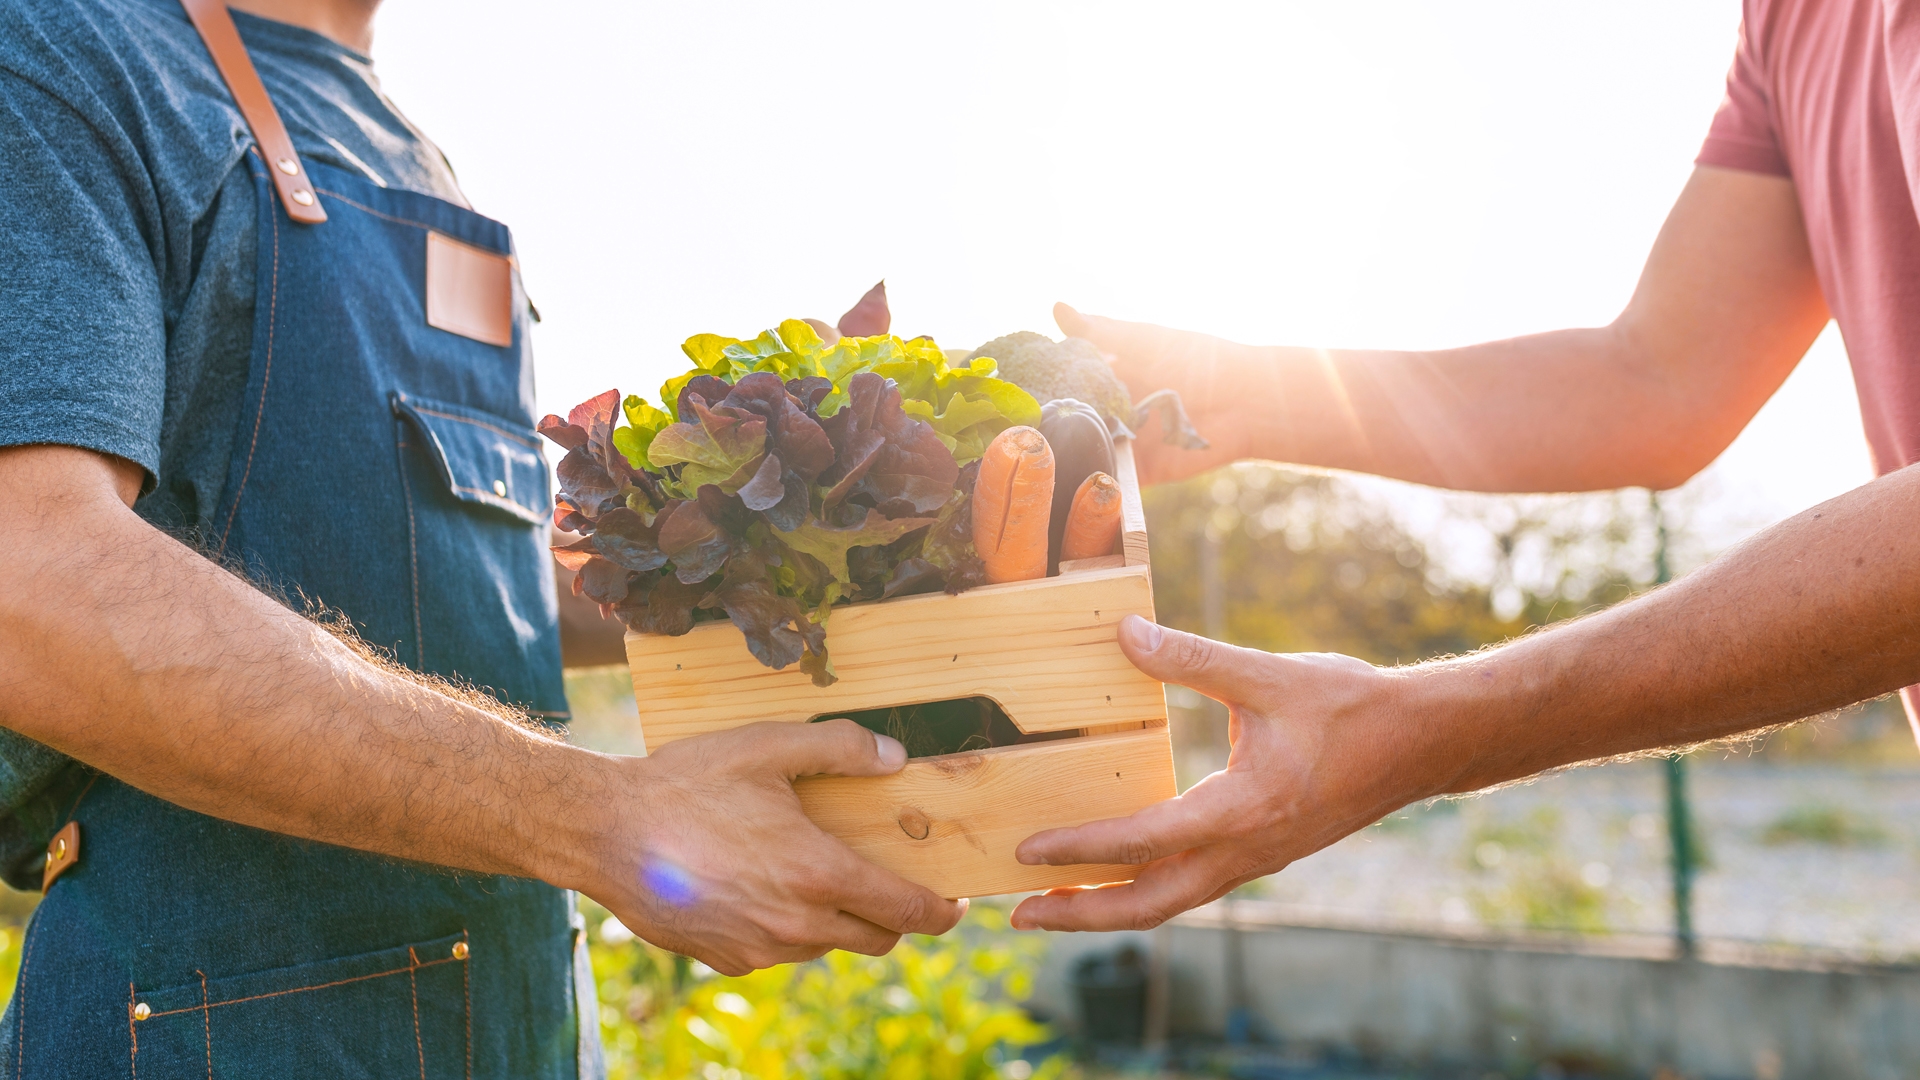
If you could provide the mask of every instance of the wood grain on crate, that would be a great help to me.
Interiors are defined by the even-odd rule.
[[[997,701],[1022,731],[1033,733],[1166,720],[1163,686],[1133,667],[1116,645],[1116,624],[1129,613],[1153,618],[1149,570],[1132,566],[977,588],[958,595],[923,595],[835,609],[827,625],[830,654],[840,681],[819,689],[796,666],[774,672],[755,661],[730,623],[706,623],[679,637],[629,634],[627,641],[644,738],[649,751],[676,739],[760,720],[801,722],[850,711],[979,696]]]
[[[1074,560],[1063,560],[1059,565],[1059,573],[1063,575],[1128,565],[1125,554],[1116,553],[1107,555]]]
[[[1069,827],[1098,819],[1123,816],[1177,794],[1166,726],[914,760],[899,773],[885,777],[805,779],[795,786],[811,819],[868,859],[949,898],[1039,890],[1057,886],[1130,880],[1137,868],[1123,865],[1023,866],[1013,858],[1016,846],[1040,828]]]

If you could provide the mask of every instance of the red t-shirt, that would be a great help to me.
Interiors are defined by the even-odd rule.
[[[1920,460],[1920,215],[1916,214],[1920,157],[1920,0],[1745,0],[1743,23],[1726,93],[1696,163],[1787,176],[1795,183],[1819,280],[1848,349],[1875,468],[1883,474]]]

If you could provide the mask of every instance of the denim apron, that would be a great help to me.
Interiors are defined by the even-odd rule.
[[[177,807],[100,774],[78,787],[73,815],[84,839],[79,862],[52,883],[24,936],[19,983],[0,1031],[0,1070],[13,1077],[216,1078],[565,1078],[603,1076],[592,982],[571,894],[535,881],[446,871],[235,825]],[[548,475],[535,434],[525,298],[513,273],[511,344],[500,347],[428,325],[424,315],[429,235],[504,256],[513,250],[506,227],[440,199],[380,187],[345,171],[315,165],[310,175],[329,220],[309,226],[290,221],[256,152],[248,154],[259,203],[257,303],[250,377],[225,492],[210,537],[218,553],[267,587],[349,619],[362,638],[415,670],[455,677],[556,722],[566,715],[547,537]]]

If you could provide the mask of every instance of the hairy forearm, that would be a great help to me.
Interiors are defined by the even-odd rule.
[[[1635,332],[1631,317],[1604,328],[1565,330],[1429,353],[1269,348],[1244,362],[1263,370],[1273,392],[1275,422],[1257,428],[1246,455],[1320,467],[1352,470],[1453,489],[1503,492],[1601,490],[1632,486],[1665,489],[1684,482],[1728,446],[1818,331],[1822,313],[1806,315],[1786,344],[1753,349],[1755,366],[1779,378],[1718,378],[1715,370],[1688,369],[1691,350],[1647,344]]]
[[[1280,431],[1281,459],[1363,470],[1441,486],[1494,491],[1595,490],[1626,486],[1673,487],[1717,457],[1780,384],[1828,320],[1791,181],[1703,167],[1689,180],[1655,242],[1629,306],[1606,328],[1557,331],[1439,352],[1306,354],[1294,349],[1277,365],[1281,379],[1297,396]]]
[[[1062,327],[1095,340],[1116,358],[1117,371],[1135,391],[1179,388],[1198,428],[1217,445],[1209,453],[1165,452],[1143,443],[1143,476],[1168,480],[1246,456],[1360,471],[1440,486],[1489,491],[1551,491],[1675,486],[1718,456],[1784,380],[1828,319],[1790,180],[1701,167],[1692,177],[1658,237],[1630,303],[1607,327],[1556,331],[1449,350],[1406,352],[1261,347],[1063,311]]]
[[[0,562],[0,723],[171,802],[228,820],[311,839],[472,870],[554,878],[569,876],[559,854],[589,846],[564,843],[566,828],[583,827],[614,777],[589,754],[518,725],[496,706],[378,663],[143,522],[118,502],[58,497],[22,513],[21,476],[9,474],[7,513],[0,516],[0,544],[13,555]],[[44,475],[39,490],[61,490],[60,478]]]
[[[1771,394],[1818,331],[1824,313],[1806,313],[1792,332],[1743,354],[1749,366],[1707,363],[1700,350],[1641,333],[1632,312],[1608,327],[1564,330],[1441,351],[1411,352],[1246,346],[1198,335],[1169,336],[1151,370],[1128,372],[1133,384],[1178,387],[1196,425],[1215,445],[1200,455],[1147,445],[1149,479],[1160,479],[1163,464],[1176,475],[1248,458],[1362,472],[1452,489],[1503,492],[1565,491],[1677,486],[1719,454]],[[1724,341],[1715,350],[1741,347]]]
[[[163,799],[217,817],[282,833],[450,867],[533,877],[592,896],[647,939],[735,974],[845,948],[881,955],[905,932],[943,933],[964,910],[867,862],[807,820],[791,782],[802,775],[886,775],[906,763],[900,744],[844,720],[813,724],[761,723],[678,741],[645,758],[594,754],[529,730],[496,703],[373,660],[152,528],[129,511],[141,474],[130,463],[67,447],[0,448],[0,658],[0,725],[33,737]]]
[[[1437,352],[1267,349],[1250,362],[1264,368],[1275,400],[1274,422],[1263,426],[1248,456],[1364,472],[1454,489],[1496,491],[1581,490],[1635,485],[1668,486],[1719,449],[1701,442],[1711,433],[1687,425],[1679,387],[1659,377],[1614,328],[1567,330]]]
[[[1414,801],[1484,789],[1560,766],[1709,740],[1797,719],[1920,681],[1920,466],[1913,466],[1808,512],[1748,542],[1702,570],[1640,599],[1463,659],[1384,669],[1334,654],[1267,654],[1128,619],[1119,628],[1119,646],[1148,675],[1197,690],[1229,705],[1234,748],[1228,765],[1179,796],[1131,815],[1035,834],[1017,852],[1027,864],[1141,863],[1130,884],[1027,898],[1010,917],[1017,927],[1074,930],[1142,929],[1309,855]]]
[[[1810,510],[1760,535],[1672,585],[1603,612],[1464,659],[1406,669],[1395,677],[1430,761],[1428,794],[1471,791],[1564,764],[1719,738],[1809,716],[1920,682],[1920,467],[1909,467]]]

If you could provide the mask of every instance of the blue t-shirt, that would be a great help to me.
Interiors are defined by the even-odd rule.
[[[243,160],[254,139],[178,0],[0,0],[0,445],[65,444],[126,458],[147,472],[137,512],[158,526],[187,538],[206,529],[224,485],[249,366],[254,314],[257,200]],[[235,12],[237,27],[300,155],[360,173],[378,184],[416,191],[465,205],[447,161],[383,96],[369,58],[313,32]],[[0,813],[19,807],[58,773],[69,759],[0,728]]]

